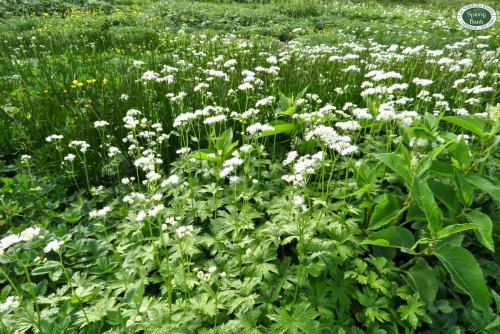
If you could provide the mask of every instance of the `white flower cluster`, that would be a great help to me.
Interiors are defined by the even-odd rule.
[[[333,128],[323,125],[319,125],[312,130],[307,132],[304,139],[309,140],[315,138],[319,139],[323,144],[337,152],[342,156],[349,155],[353,153],[357,152],[358,148],[356,145],[352,145],[350,136],[343,135],[339,135]]]
[[[104,127],[110,124],[108,122],[103,120],[104,121],[96,121],[94,122],[94,126],[95,128]]]
[[[251,135],[257,135],[262,133],[263,132],[268,131],[272,131],[276,129],[272,126],[267,124],[262,124],[258,122],[256,123],[251,125],[246,128],[247,132]]]
[[[75,141],[71,141],[69,145],[67,146],[72,147],[76,148],[77,150],[79,146],[80,151],[83,153],[85,153],[90,146],[86,141],[81,141],[77,140]]]
[[[180,227],[176,229],[176,233],[179,238],[183,238],[187,236],[191,236],[194,231],[194,229],[192,225],[187,225],[189,226],[180,226]]]
[[[58,135],[54,134],[52,135],[51,135],[47,137],[46,136],[46,141],[48,142],[52,142],[52,140],[59,140],[63,138],[63,136],[62,135]]]
[[[10,296],[6,298],[5,302],[1,303],[0,304],[0,312],[3,312],[10,309],[15,309],[19,307],[20,305],[20,298],[17,296]]]
[[[53,240],[54,241],[50,241],[43,249],[44,253],[48,253],[52,251],[57,252],[59,252],[60,248],[64,243],[65,242],[61,241]]]
[[[102,217],[107,216],[105,215],[111,211],[111,208],[107,206],[106,206],[99,210],[94,210],[89,212],[89,217],[91,218]]]
[[[245,162],[243,160],[239,158],[239,154],[236,150],[232,152],[233,156],[234,157],[225,161],[224,160],[223,166],[224,168],[220,171],[219,175],[222,179],[226,177],[231,173],[236,170],[236,167],[239,166]]]
[[[36,227],[31,227],[27,228],[19,234],[12,234],[7,236],[0,239],[0,256],[4,255],[8,248],[20,242],[25,241],[25,242],[30,241],[35,237],[39,235],[40,231],[40,228]]]
[[[319,166],[318,162],[323,161],[323,153],[324,152],[320,151],[315,154],[311,156],[307,155],[297,158],[298,156],[297,152],[293,151],[287,154],[287,157],[283,163],[284,165],[288,165],[293,163],[293,175],[283,175],[281,179],[294,185],[294,187],[300,186],[304,186],[306,181],[305,176],[315,173],[315,169]]]

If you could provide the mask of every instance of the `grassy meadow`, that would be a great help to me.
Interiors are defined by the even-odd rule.
[[[80,1],[46,0],[20,1],[0,0],[0,333],[82,334],[161,333],[325,333],[500,333],[500,64],[500,30],[498,22],[484,31],[471,31],[459,26],[455,15],[467,1],[386,1],[284,0],[154,1],[140,0]],[[498,10],[496,1],[482,2]]]

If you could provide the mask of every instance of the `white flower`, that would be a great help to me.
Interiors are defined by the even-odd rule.
[[[216,266],[210,266],[208,270],[209,273],[213,273],[217,270]]]
[[[10,235],[5,237],[0,240],[0,249],[4,250],[4,251],[11,246],[24,240],[23,239],[19,234],[12,234]]]
[[[22,161],[25,162],[29,160],[30,158],[31,160],[31,156],[29,155],[22,155],[21,158]]]
[[[65,156],[64,159],[65,161],[69,161],[72,162],[75,158],[76,156],[73,154],[69,154]]]
[[[189,226],[180,226],[180,227],[176,229],[176,233],[179,238],[183,238],[183,237],[192,235],[192,232],[194,232],[194,229],[192,225],[187,225]]]
[[[433,82],[433,80],[423,79],[417,78],[417,77],[415,78],[411,81],[417,85],[422,86],[424,86],[423,87],[431,85]]]
[[[164,180],[161,184],[162,187],[164,187],[171,184],[177,184],[179,182],[179,178],[178,176],[174,174],[175,175],[171,175],[168,179]]]
[[[294,205],[299,206],[303,204],[304,202],[304,198],[302,196],[296,195],[295,197],[294,195],[293,201],[292,201]]]
[[[49,253],[51,251],[58,252],[60,249],[60,247],[62,244],[63,243],[56,240],[52,240],[54,241],[49,242],[43,249],[45,253]]]
[[[122,94],[120,97],[121,100],[126,101],[128,100],[129,96],[126,94]]]
[[[15,309],[19,307],[20,305],[19,297],[17,296],[10,296],[6,298],[5,302],[0,304],[0,312],[7,311],[5,310],[11,309]]]
[[[38,236],[40,232],[40,228],[38,227],[30,227],[21,232],[21,237],[24,241],[28,241],[32,240],[35,236]]]
[[[110,124],[106,121],[95,121],[94,123],[94,127],[96,128],[103,127],[108,125]]]
[[[144,307],[139,308],[139,312],[143,314],[147,312],[147,308],[143,306]]]
[[[127,320],[126,325],[126,327],[132,327],[130,326],[134,325],[134,321],[132,319],[128,319],[130,320]]]
[[[138,315],[137,317],[136,315],[135,322],[141,322],[143,318],[141,317],[143,316]]]

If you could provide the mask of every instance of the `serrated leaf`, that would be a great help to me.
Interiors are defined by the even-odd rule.
[[[485,312],[487,312],[489,308],[489,293],[480,267],[473,255],[468,251],[461,247],[447,244],[435,250],[434,253],[450,274],[453,282],[462,290],[470,296],[475,306]]]
[[[442,228],[442,224],[441,220],[442,216],[442,213],[438,206],[430,189],[426,182],[415,175],[413,183],[411,190],[411,198],[415,200],[420,208],[424,211],[426,217],[428,222],[429,230],[434,233],[438,231]]]
[[[390,153],[380,153],[378,154],[374,154],[375,157],[382,162],[397,174],[402,177],[406,184],[410,186],[411,180],[411,175],[406,167],[408,164],[404,158],[400,154]]]
[[[492,222],[489,216],[477,210],[475,210],[465,214],[466,218],[472,223],[477,224],[481,227],[474,231],[480,243],[484,246],[490,250],[494,252],[494,243],[492,237]]]
[[[414,245],[415,241],[413,234],[405,228],[399,227],[390,227],[383,230],[372,234],[365,239],[361,244],[366,244],[382,246],[386,247],[403,248],[410,249]]]
[[[380,228],[392,222],[399,216],[400,212],[400,206],[399,202],[396,197],[391,195],[387,195],[384,200],[377,204],[371,217],[370,220],[368,229],[372,230]]]
[[[452,123],[472,132],[476,134],[480,137],[484,136],[483,135],[483,129],[484,123],[478,119],[476,118],[461,116],[448,116],[441,118],[445,121]]]
[[[498,201],[500,201],[500,186],[492,183],[488,179],[481,177],[477,175],[470,175],[466,177],[467,182],[475,186],[481,190],[487,193],[491,196]]]
[[[438,239],[442,239],[452,234],[462,232],[467,230],[476,229],[480,229],[481,227],[480,225],[476,224],[455,224],[447,226],[438,232],[437,232],[436,236]]]

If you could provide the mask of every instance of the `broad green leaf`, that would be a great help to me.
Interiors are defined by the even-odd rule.
[[[237,141],[233,143],[228,147],[227,147],[224,153],[224,159],[226,159],[230,158],[232,153],[234,149],[239,143],[239,141]]]
[[[411,182],[411,176],[407,168],[408,164],[402,156],[398,154],[390,153],[379,153],[374,155],[375,157],[386,165],[396,173],[404,179],[405,183],[409,186]]]
[[[476,236],[481,244],[490,250],[494,252],[494,243],[492,237],[492,222],[489,216],[477,210],[475,210],[465,214],[466,218],[472,223],[480,225],[481,228],[476,230],[475,231]]]
[[[285,124],[281,124],[273,125],[274,129],[275,130],[264,131],[258,136],[259,138],[269,136],[275,135],[292,131],[295,127],[295,125],[291,123],[283,123]]]
[[[484,136],[483,135],[483,129],[484,123],[478,119],[476,118],[469,117],[463,116],[446,116],[448,117],[443,117],[443,120],[452,123],[472,132],[476,134],[480,137]]]
[[[470,175],[466,177],[467,181],[481,190],[487,193],[491,196],[498,201],[500,201],[500,185],[498,185],[494,184],[485,178],[481,177],[477,175]]]
[[[190,157],[202,160],[213,161],[217,161],[220,159],[218,158],[217,157],[217,153],[215,150],[211,149],[200,149],[202,150],[198,150],[190,154],[189,157]],[[209,155],[214,154],[215,154],[215,157]]]
[[[453,166],[450,165],[450,164],[435,160],[434,160],[431,165],[430,172],[438,176],[439,176],[443,177],[452,179],[454,175],[454,171]]]
[[[371,217],[370,220],[368,229],[372,230],[377,229],[390,223],[396,219],[399,215],[400,211],[400,205],[396,197],[391,195],[387,195],[384,200],[377,204]]]
[[[434,159],[432,156],[428,155],[427,155],[423,157],[422,157],[418,164],[418,165],[415,172],[418,176],[422,178],[430,168]]]
[[[474,189],[471,185],[466,179],[461,170],[455,169],[454,172],[454,180],[457,191],[458,198],[463,206],[467,208],[473,203],[474,195]]]
[[[465,171],[470,168],[471,161],[471,157],[469,154],[469,148],[464,139],[462,138],[456,145],[455,151],[454,154],[455,159],[458,161],[460,170]]]
[[[230,145],[231,145],[233,137],[233,133],[232,128],[230,128],[226,130],[217,138],[216,143],[216,149],[225,152]]]
[[[399,227],[389,227],[389,228],[376,232],[367,237],[361,244],[367,244],[388,247],[399,248],[403,248],[410,249],[414,245],[415,241],[413,234],[409,230],[405,228]]]
[[[443,203],[448,209],[452,215],[456,215],[462,209],[458,200],[456,192],[450,185],[440,182],[432,180],[427,181],[429,187],[437,199]]]
[[[424,211],[426,217],[429,225],[429,230],[434,233],[438,232],[442,227],[441,217],[442,219],[442,213],[435,200],[432,192],[426,182],[415,175],[413,185],[411,189],[411,198],[415,200],[420,208]]]
[[[489,308],[489,293],[480,267],[473,255],[464,248],[447,244],[435,250],[434,253],[450,274],[453,281],[458,287],[470,296],[475,306],[485,312],[487,312]]]
[[[434,272],[428,264],[425,259],[421,259],[416,262],[416,264],[406,272],[414,289],[418,292],[423,301],[428,304],[432,304],[435,300],[438,288],[438,283],[435,276]]]
[[[292,107],[294,106],[290,107],[284,111],[279,113],[279,115],[290,116],[292,116],[296,111],[296,107]]]
[[[476,224],[453,224],[455,225],[451,225],[447,226],[441,230],[436,234],[437,239],[442,239],[452,234],[462,232],[467,230],[476,229],[480,229],[481,227],[480,225]]]

